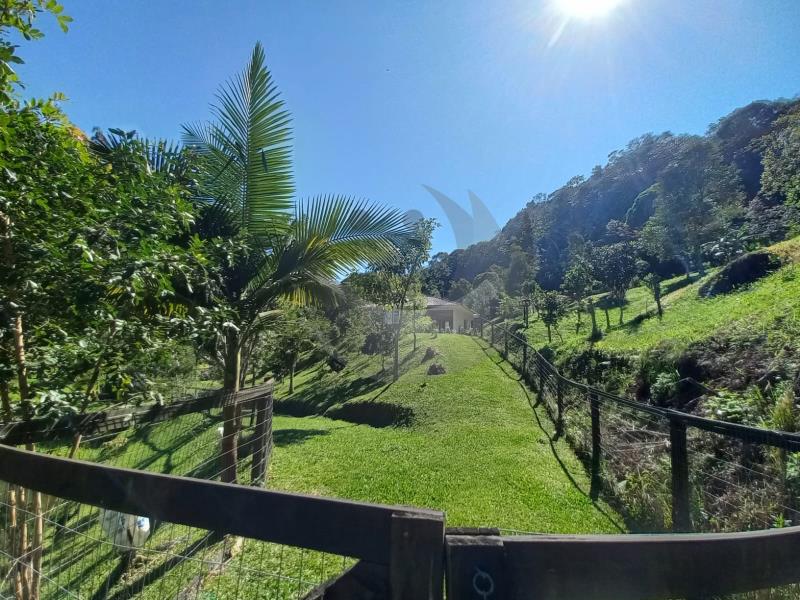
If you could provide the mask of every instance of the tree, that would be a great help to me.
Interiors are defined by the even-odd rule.
[[[457,282],[453,283],[448,294],[448,298],[452,300],[459,300],[466,296],[473,288],[472,284],[467,280],[461,277]]]
[[[595,263],[593,269],[595,277],[607,289],[610,299],[619,307],[619,324],[623,324],[623,314],[627,291],[631,286],[638,273],[638,265],[633,244],[624,242],[597,248]],[[606,312],[607,325],[609,327],[607,303],[605,306]]]
[[[558,322],[567,314],[569,302],[568,298],[554,291],[543,291],[538,294],[536,300],[536,304],[541,320],[546,326],[548,338],[548,343],[552,343],[552,331],[554,328],[558,334]]]
[[[643,281],[653,297],[657,307],[657,313],[660,320],[663,316],[663,309],[661,301],[662,294],[661,283],[662,281],[660,276],[656,273],[648,273],[643,279]]]
[[[741,211],[744,198],[736,169],[723,161],[716,147],[710,142],[701,138],[689,138],[682,145],[676,158],[660,175],[658,181],[658,196],[653,221],[663,231],[662,240],[668,240],[672,252],[685,266],[687,274],[692,265],[704,275],[703,245],[716,240],[724,234],[733,218]]]
[[[492,317],[492,306],[494,302],[498,300],[500,292],[491,281],[485,280],[479,284],[463,298],[462,303],[483,317]]]
[[[404,321],[404,312],[407,304],[411,301],[413,313],[419,304],[413,301],[420,294],[422,266],[427,262],[432,242],[432,234],[437,225],[435,219],[421,219],[413,225],[411,235],[400,243],[396,252],[386,259],[371,265],[368,273],[351,275],[347,281],[361,290],[364,298],[389,310],[394,329],[394,346],[393,377],[395,381],[399,378],[399,347]],[[416,350],[416,332],[414,327],[414,350]]]
[[[581,314],[585,306],[588,309],[592,323],[592,330],[591,335],[593,339],[597,334],[596,316],[593,301],[589,297],[596,282],[593,276],[591,264],[583,255],[576,255],[564,277],[562,288],[564,292],[574,303],[576,314],[576,334],[579,330],[581,323]]]
[[[792,111],[778,119],[773,130],[764,140],[763,171],[761,178],[761,195],[767,198],[778,198],[792,205],[800,205],[800,107],[796,107]]]
[[[241,364],[246,361],[257,332],[279,317],[278,302],[287,298],[298,304],[333,301],[336,295],[336,278],[366,263],[388,259],[394,254],[397,244],[409,234],[402,213],[335,195],[298,203],[293,200],[294,188],[292,173],[290,119],[265,64],[265,54],[260,43],[256,45],[246,70],[219,90],[218,104],[211,109],[217,122],[184,126],[184,141],[200,161],[200,181],[198,234],[216,247],[224,261],[220,305],[226,308],[227,318],[218,324],[215,356],[223,366],[223,388],[230,393],[237,393],[242,379]],[[223,481],[232,482],[236,480],[237,436],[240,425],[240,411],[233,403],[224,410],[225,423],[222,442]]]
[[[518,246],[514,246],[510,253],[510,263],[506,274],[505,285],[506,292],[511,295],[519,295],[523,284],[535,276],[536,268],[534,258],[525,252]]]
[[[6,0],[0,8],[0,104],[7,105],[16,104],[14,93],[14,85],[22,86],[21,82],[13,66],[25,63],[16,52],[18,46],[8,39],[10,30],[14,30],[26,40],[33,40],[42,38],[44,33],[33,24],[42,13],[49,13],[53,15],[62,31],[66,32],[72,18],[63,13],[63,6],[55,0]]]

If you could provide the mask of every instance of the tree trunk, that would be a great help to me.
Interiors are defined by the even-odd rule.
[[[393,381],[397,381],[399,378],[399,345],[402,328],[402,320],[404,305],[404,303],[400,302],[398,314],[398,320],[395,333],[394,346],[393,371]]]
[[[18,390],[21,405],[23,409],[24,418],[30,418],[29,387],[28,380],[22,315],[18,313],[14,318],[14,330],[13,334],[14,342],[14,357],[17,369]]]
[[[43,543],[43,530],[44,526],[42,496],[41,492],[37,491],[33,493],[33,505],[34,525],[31,556],[30,555],[31,567],[31,586],[29,596],[30,600],[39,600],[40,596],[41,571],[42,567]]]
[[[223,389],[226,396],[224,401],[223,416],[223,435],[221,443],[221,481],[228,483],[236,483],[237,477],[236,471],[238,460],[238,437],[240,426],[240,408],[236,399],[236,395],[239,390],[241,359],[239,333],[231,328],[226,334],[226,351],[224,365],[224,374]]]
[[[619,309],[619,325],[623,325],[623,318],[624,304],[624,300],[620,302]]]
[[[288,393],[291,395],[294,391],[294,378],[296,367],[296,359],[292,359],[290,364],[289,381],[289,388]]]
[[[591,319],[592,325],[591,336],[593,339],[597,337],[598,331],[595,308],[594,302],[590,298],[588,308]]]
[[[580,308],[577,308],[576,311],[577,320],[576,325],[576,334],[579,332],[581,324],[581,312]]]
[[[413,344],[413,352],[415,352],[417,348],[417,342],[416,319],[416,308],[412,306],[412,322]]]
[[[3,420],[9,422],[13,420],[13,412],[11,404],[9,385],[8,381],[4,380],[0,382],[0,407],[2,410],[2,416]]]
[[[663,308],[662,306],[660,297],[655,297],[655,301],[657,305],[657,312],[659,319],[663,317]]]
[[[548,339],[548,343],[552,343],[551,325],[550,324],[546,324]]]
[[[604,309],[606,322],[607,326],[607,330],[610,330],[610,323],[609,310],[607,305],[604,305]]]

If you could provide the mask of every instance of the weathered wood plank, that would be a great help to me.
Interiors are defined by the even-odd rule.
[[[502,538],[513,588],[510,598],[517,600],[527,599],[570,600],[577,598],[591,598],[595,600],[635,600],[714,596],[748,591],[800,582],[800,527],[733,534],[708,534],[576,536],[523,536]]]
[[[511,588],[507,573],[507,567],[503,539],[497,536],[465,535],[448,535],[446,539],[447,587],[447,599],[452,600],[506,600]],[[528,598],[538,598],[531,594]]]
[[[436,515],[423,515],[412,512],[399,512],[392,515],[391,536],[390,579],[391,600],[441,600],[443,591],[443,563],[444,519]]]
[[[0,445],[0,479],[64,499],[184,525],[368,560],[389,565],[392,517],[398,510],[423,517],[443,521],[442,512],[416,510],[266,490],[257,488],[125,469],[51,456]]]

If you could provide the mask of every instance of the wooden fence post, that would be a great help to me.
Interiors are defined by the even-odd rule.
[[[490,321],[490,338],[489,342],[492,347],[494,346],[494,323]]]
[[[672,486],[672,519],[674,532],[690,532],[692,528],[690,509],[689,469],[687,446],[687,428],[684,422],[675,417],[670,417],[670,434]]]
[[[253,457],[251,471],[251,485],[262,486],[266,483],[268,467],[272,448],[273,436],[272,427],[273,405],[273,385],[271,381],[268,388],[264,394],[253,400],[253,408],[256,418],[253,441]]]
[[[559,373],[556,374],[557,382],[557,407],[556,430],[556,437],[561,437],[563,434],[564,423],[563,422],[564,402],[563,395],[563,381]]]
[[[482,317],[479,321],[480,327],[480,337],[483,338],[484,334],[484,323]]]
[[[484,535],[458,535],[448,534],[446,540],[447,582],[447,599],[452,600],[472,599],[505,600],[511,597],[512,584],[508,575],[503,540],[495,531]],[[528,567],[534,570],[535,564]]]
[[[507,322],[504,321],[503,327],[504,335],[504,357],[507,361],[508,359],[509,354],[508,349],[508,327]]]
[[[535,360],[536,364],[539,374],[537,396],[537,406],[541,404],[545,401],[545,380],[544,367],[542,363],[541,355],[537,355]]]
[[[601,441],[600,418],[600,404],[596,391],[590,388],[589,392],[591,416],[592,436],[592,453],[591,476],[590,498],[595,501],[599,496],[601,484],[600,470],[601,460]]]
[[[523,353],[521,369],[523,379],[527,384],[528,380],[527,366],[528,358],[528,348],[527,343],[523,342],[522,347]]]
[[[444,567],[443,562],[444,532],[444,518],[410,513],[398,512],[392,515],[389,571],[391,600],[441,600],[443,596]]]

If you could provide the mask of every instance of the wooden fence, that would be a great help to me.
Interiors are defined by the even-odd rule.
[[[604,454],[601,424],[605,410],[616,408],[645,416],[668,432],[668,443],[664,444],[668,452],[671,496],[671,519],[673,532],[691,532],[693,528],[691,513],[692,500],[691,496],[689,451],[687,445],[687,433],[693,430],[713,435],[716,439],[741,442],[763,449],[771,449],[786,453],[800,452],[800,435],[715,420],[643,403],[614,395],[583,383],[576,382],[564,376],[521,336],[511,331],[506,323],[491,323],[487,330],[489,343],[499,351],[537,392],[537,402],[546,407],[555,426],[557,436],[564,435],[564,424],[569,404],[574,409],[579,409],[581,405],[588,408],[591,443],[590,447],[591,497],[596,499],[600,493],[601,481],[601,466]],[[782,507],[794,517],[800,517],[795,504],[789,507]],[[776,478],[786,474],[774,473]]]
[[[356,565],[305,595],[306,600],[441,600],[446,590],[449,600],[559,599],[592,598],[613,600],[704,597],[754,590],[800,582],[800,527],[740,533],[588,536],[546,535],[503,536],[498,529],[445,529],[445,516],[439,511],[347,501],[133,470],[51,456],[0,444],[0,480],[69,501],[224,534],[354,558]],[[543,402],[553,407],[553,421],[563,429],[568,389],[580,392],[591,413],[593,464],[599,464],[602,450],[601,426],[607,407],[617,402],[665,420],[669,425],[673,507],[676,530],[690,526],[684,520],[688,487],[685,434],[688,427],[793,451],[800,449],[798,436],[722,423],[630,402],[554,374],[555,368],[523,341],[518,353],[525,366],[535,364],[539,370],[522,369],[526,379],[538,379]],[[165,407],[141,407],[131,418],[149,422],[221,406],[222,396],[211,394],[205,397]],[[39,439],[46,433],[37,426],[16,424],[6,430],[5,443]],[[115,415],[99,413],[81,422],[81,429],[116,427]],[[501,326],[493,326],[496,344],[510,357],[516,340]],[[264,389],[243,391],[240,400],[254,403],[265,395]],[[254,427],[269,427],[266,411]],[[252,461],[266,470],[267,455]],[[74,425],[66,424],[58,431],[75,431]]]

